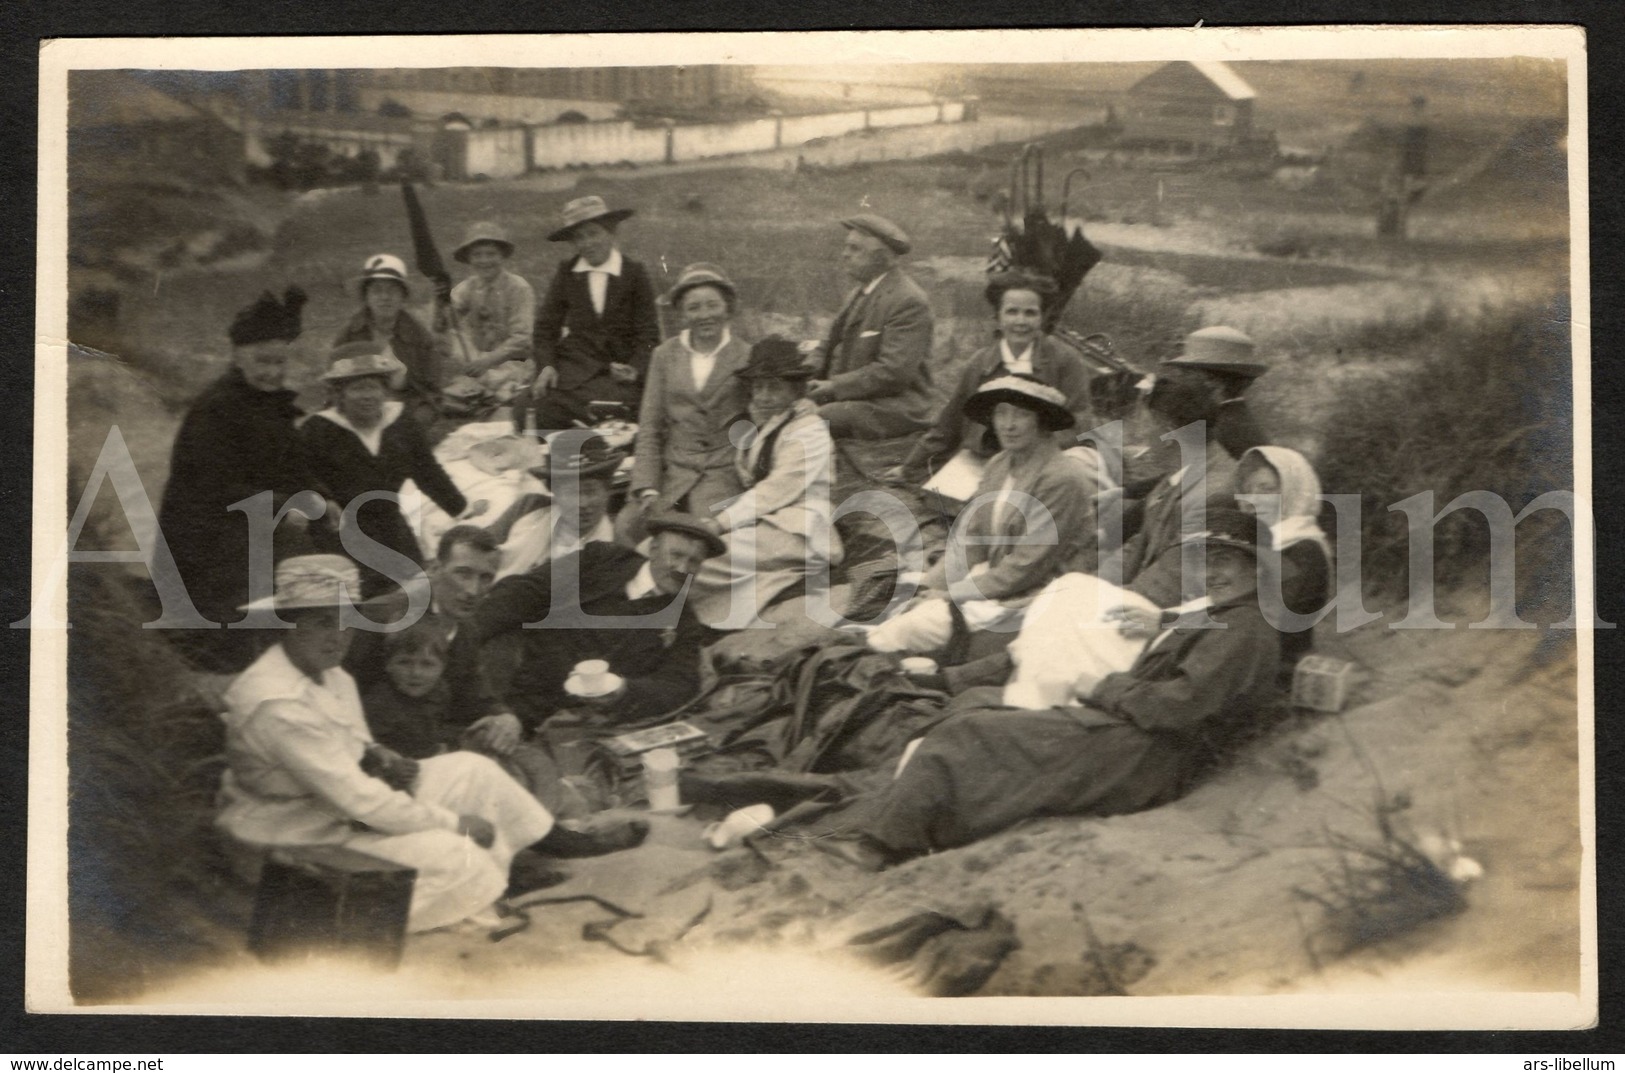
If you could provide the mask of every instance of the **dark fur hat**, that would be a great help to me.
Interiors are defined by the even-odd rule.
[[[234,319],[229,330],[229,338],[233,345],[245,345],[274,340],[290,341],[297,338],[302,331],[301,316],[302,310],[307,301],[307,294],[297,286],[290,286],[285,290],[281,302],[269,291],[265,291],[252,305],[240,311]]]

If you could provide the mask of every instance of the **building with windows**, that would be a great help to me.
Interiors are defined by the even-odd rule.
[[[1239,147],[1254,138],[1254,106],[1257,93],[1223,61],[1174,61],[1159,68],[1127,88],[1118,118],[1122,125],[1122,141],[1137,144],[1160,144],[1196,154]]]

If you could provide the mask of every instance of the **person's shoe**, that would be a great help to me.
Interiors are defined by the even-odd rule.
[[[506,900],[533,891],[558,885],[569,880],[570,876],[568,872],[557,867],[545,857],[536,852],[522,851],[514,857],[510,867],[509,884],[503,896]]]
[[[822,852],[868,872],[878,872],[899,861],[901,857],[883,844],[867,836],[859,835],[851,837],[831,837],[815,840],[813,844]]]
[[[642,843],[650,830],[648,821],[637,818],[625,818],[594,822],[584,821],[574,827],[557,824],[550,833],[532,847],[541,853],[556,858],[580,858],[598,856],[632,848]]]

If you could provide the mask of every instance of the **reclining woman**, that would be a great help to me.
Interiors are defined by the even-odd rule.
[[[747,491],[718,510],[714,516],[730,554],[706,560],[695,578],[687,600],[700,622],[715,629],[744,629],[769,605],[788,596],[795,586],[828,577],[828,567],[841,561],[843,549],[832,523],[830,500],[834,471],[834,449],[828,425],[806,393],[812,375],[795,343],[775,335],[752,346],[748,363],[732,375],[750,386],[749,422],[729,431],[737,444],[734,463],[738,478]]]
[[[1063,454],[1055,433],[1074,427],[1075,419],[1062,392],[1025,375],[1008,375],[985,382],[962,406],[966,420],[991,427],[1002,450],[988,462],[976,492],[951,532],[946,553],[920,580],[921,592],[902,611],[870,630],[867,644],[876,651],[926,653],[942,650],[955,636],[956,612],[965,629],[1007,639],[1013,637],[1029,604],[1046,585],[1064,573],[1093,571],[1096,565],[1094,494],[1098,489],[1093,468]]]
[[[959,712],[926,734],[892,783],[872,799],[860,800],[843,819],[857,832],[855,837],[818,839],[817,846],[864,868],[877,869],[935,850],[961,846],[996,833],[1026,818],[1059,815],[1105,816],[1148,809],[1182,797],[1211,754],[1213,739],[1244,723],[1272,697],[1279,654],[1278,635],[1260,615],[1256,598],[1260,565],[1257,522],[1240,511],[1213,510],[1206,530],[1184,538],[1205,556],[1205,584],[1194,583],[1185,595],[1201,600],[1206,615],[1188,614],[1156,632],[1129,671],[1100,676],[1088,671],[1075,678],[1069,698],[1046,709],[977,708]]]
[[[273,596],[244,606],[245,611],[277,614],[294,628],[274,631],[279,640],[234,681],[225,694],[227,770],[223,778],[217,824],[240,843],[263,850],[307,846],[344,846],[418,870],[407,922],[409,931],[424,931],[469,920],[494,924],[493,904],[507,893],[520,893],[554,874],[542,857],[588,856],[634,846],[648,830],[633,823],[605,824],[591,832],[556,828],[551,814],[489,758],[458,751],[416,762],[374,745],[353,678],[340,667],[352,637],[344,618],[361,589],[357,566],[338,555],[313,555],[288,558],[276,567]]]
[[[731,280],[716,265],[695,263],[685,268],[667,296],[668,303],[680,312],[686,328],[675,337],[664,342],[652,352],[641,408],[630,484],[632,504],[617,520],[618,535],[629,544],[637,544],[645,535],[641,521],[646,517],[676,510],[707,518],[718,504],[744,491],[727,430],[749,407],[750,388],[736,373],[750,360],[750,346],[730,333],[730,324],[737,310],[737,291]]]
[[[394,572],[409,574],[409,567],[422,567],[424,560],[418,541],[400,508],[398,492],[408,478],[446,513],[458,517],[471,507],[434,456],[424,431],[401,402],[390,399],[390,388],[402,366],[387,346],[372,341],[341,345],[331,353],[329,370],[321,377],[332,387],[333,405],[308,418],[301,431],[312,469],[338,504],[351,514],[348,521],[367,537],[402,559]],[[388,577],[370,564],[364,572],[364,594],[369,597],[379,595],[391,585]],[[341,551],[340,538],[333,538],[322,550]],[[470,516],[484,512],[485,502],[474,503]],[[357,505],[362,496],[384,492]]]

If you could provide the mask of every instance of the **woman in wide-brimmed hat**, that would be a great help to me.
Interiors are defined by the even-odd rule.
[[[443,372],[441,347],[434,336],[407,308],[412,292],[405,263],[393,254],[379,253],[368,258],[355,284],[362,305],[333,340],[334,347],[356,342],[375,342],[385,344],[404,367],[404,383],[399,386],[400,396],[423,427],[429,429],[436,415],[438,394],[447,379]]]
[[[560,227],[548,235],[550,241],[571,243],[576,253],[560,264],[538,310],[534,340],[537,374],[533,387],[535,420],[539,429],[564,429],[576,422],[594,423],[593,402],[618,404],[632,417],[638,412],[650,355],[661,339],[651,276],[643,264],[621,254],[615,234],[619,223],[634,214],[632,209],[610,209],[600,196],[585,196],[565,204]]]
[[[486,529],[503,545],[497,579],[529,571],[545,562],[572,553],[591,541],[612,542],[616,536],[609,512],[615,474],[625,462],[626,452],[612,448],[602,437],[570,429],[549,436],[547,464],[529,470],[530,477],[541,483],[541,489],[523,494]]]
[[[641,408],[631,481],[632,501],[618,526],[635,544],[641,537],[639,521],[651,511],[681,510],[704,516],[718,503],[743,491],[727,429],[749,405],[749,386],[735,375],[750,359],[749,344],[733,335],[729,325],[737,310],[737,288],[718,265],[698,263],[686,266],[665,299],[681,315],[685,328],[676,336],[663,342],[653,353]]]
[[[352,561],[334,554],[286,558],[276,568],[273,594],[244,608],[271,612],[294,628],[267,630],[276,640],[225,692],[227,773],[223,776],[217,825],[249,849],[339,845],[417,869],[406,927],[414,933],[473,919],[496,924],[493,904],[534,868],[536,856],[569,849],[570,831],[549,839],[555,824],[548,810],[490,759],[462,750],[414,762],[374,744],[353,679],[341,668],[358,612],[348,604],[361,602],[360,572]]]
[[[828,567],[841,561],[843,549],[831,521],[830,495],[834,472],[834,449],[828,426],[806,394],[812,374],[795,342],[771,336],[751,347],[749,361],[732,374],[749,388],[748,419],[730,429],[737,478],[747,491],[714,514],[731,555],[706,561],[695,581],[689,600],[699,620],[717,629],[740,629],[755,621],[759,611],[788,596],[796,585],[828,579]]]
[[[425,561],[418,541],[401,510],[398,494],[405,481],[410,480],[441,509],[456,518],[470,506],[434,456],[424,431],[401,402],[390,398],[390,386],[399,376],[401,364],[384,343],[356,342],[333,349],[324,379],[331,389],[332,405],[307,419],[301,432],[314,469],[338,504],[353,513],[350,522],[360,533],[419,566]],[[365,579],[368,596],[384,591],[392,582],[372,564],[367,564]],[[386,492],[352,508],[352,503],[367,494]],[[470,514],[479,514],[485,506],[477,502]]]
[[[920,593],[908,606],[869,633],[869,645],[878,651],[926,653],[943,650],[955,636],[954,604],[966,631],[989,634],[989,644],[1008,643],[1033,597],[1056,577],[1068,572],[1096,569],[1092,475],[1082,463],[1063,454],[1054,434],[1075,427],[1076,419],[1060,390],[1025,375],[1007,375],[988,381],[962,406],[966,418],[990,428],[1002,448],[987,464],[976,492],[951,532],[944,556],[919,579]]]
[[[505,229],[493,223],[479,222],[471,225],[452,255],[455,260],[471,267],[474,274],[456,285],[451,292],[451,309],[455,318],[455,328],[462,333],[464,346],[453,352],[465,363],[463,373],[481,379],[490,389],[519,378],[528,382],[535,324],[536,299],[531,284],[505,266],[516,249]],[[507,363],[521,363],[517,369]]]

